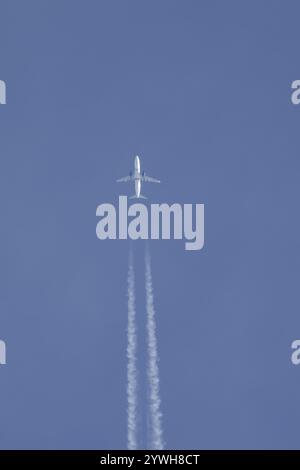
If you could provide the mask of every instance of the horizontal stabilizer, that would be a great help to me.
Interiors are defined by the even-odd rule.
[[[139,194],[141,195],[138,197],[135,195],[132,196],[128,199],[147,199],[147,197],[143,195]]]

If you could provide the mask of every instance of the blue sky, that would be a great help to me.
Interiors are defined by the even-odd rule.
[[[299,370],[290,363],[290,343],[300,335],[299,306],[299,131],[300,109],[290,103],[290,85],[299,75],[298,57],[300,5],[295,1],[158,1],[0,0],[0,78],[7,83],[7,105],[0,107],[0,261],[0,338],[6,340],[8,364],[0,369],[1,389],[0,448],[126,448],[126,282],[129,241],[100,241],[95,236],[97,205],[104,202],[116,203],[120,188],[114,181],[128,172],[137,153],[147,173],[163,180],[163,185],[144,188],[151,202],[205,203],[205,248],[198,252],[186,252],[182,241],[152,241],[151,248],[158,330],[164,434],[168,448],[299,448],[298,429],[300,414],[298,404]],[[143,345],[145,317],[143,243],[134,243],[140,340],[141,396],[144,389],[145,352]],[[131,195],[133,189],[122,187],[122,193]]]

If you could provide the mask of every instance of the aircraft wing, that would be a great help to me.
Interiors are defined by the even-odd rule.
[[[123,177],[117,180],[117,182],[128,182],[132,180],[132,178],[129,174],[128,176]]]
[[[149,176],[146,175],[142,177],[142,181],[146,182],[155,183],[160,183],[160,180],[153,178]]]

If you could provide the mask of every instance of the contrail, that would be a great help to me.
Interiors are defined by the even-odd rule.
[[[159,371],[158,363],[159,361],[157,346],[156,327],[153,290],[152,281],[150,252],[146,248],[145,261],[145,272],[146,294],[147,326],[148,366],[147,371],[149,386],[149,420],[151,436],[150,443],[150,449],[160,450],[164,449],[162,425],[162,414],[160,409],[161,403],[160,394]]]
[[[137,450],[137,345],[136,322],[135,299],[135,281],[132,251],[129,255],[128,278],[128,309],[127,348],[127,445],[129,450]]]

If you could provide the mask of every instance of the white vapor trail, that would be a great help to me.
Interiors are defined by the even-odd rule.
[[[129,450],[137,450],[137,343],[136,322],[135,299],[135,279],[133,263],[133,256],[131,252],[129,256],[128,277],[128,311],[127,346],[127,446]]]
[[[147,325],[148,361],[147,373],[149,385],[149,421],[151,434],[150,447],[151,449],[160,450],[164,450],[162,423],[162,414],[160,409],[161,405],[160,393],[159,372],[158,362],[159,362],[157,345],[156,328],[153,290],[151,268],[151,262],[150,253],[146,248],[145,261],[145,272],[146,294]]]

